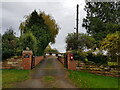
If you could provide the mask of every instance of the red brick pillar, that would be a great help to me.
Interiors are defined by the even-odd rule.
[[[23,69],[31,69],[32,56],[33,55],[32,51],[23,51],[22,54],[23,57],[22,64]]]
[[[76,61],[75,60],[70,58],[72,53],[69,51],[67,53],[67,57],[68,61],[67,59],[68,63],[68,69],[71,70],[76,70]]]

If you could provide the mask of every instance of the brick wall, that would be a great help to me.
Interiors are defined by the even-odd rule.
[[[70,60],[70,54],[72,53],[68,52],[67,53],[67,57],[68,61],[67,59],[68,63],[67,61],[68,65],[68,69],[71,70],[76,70],[76,61],[74,60]],[[59,56],[58,59],[63,65],[64,63],[64,59],[66,59]]]
[[[17,56],[19,57],[10,58],[2,62],[2,64],[0,68],[1,69],[22,69],[22,60],[23,60],[22,56]]]
[[[68,69],[71,70],[76,70],[76,61],[72,60],[68,60]]]
[[[44,57],[42,56],[38,56],[36,57],[35,58],[35,66],[40,62],[42,61]]]
[[[31,69],[31,58],[23,58],[22,65],[23,69]]]
[[[3,62],[2,66],[1,64],[2,68],[1,66],[0,69],[28,69],[26,70],[31,69],[32,58],[32,54],[29,53],[30,57],[28,58],[24,58],[25,53],[23,53],[23,56],[16,58],[11,59],[6,61],[7,62]],[[36,57],[35,58],[35,66],[44,59],[44,56],[38,56]]]

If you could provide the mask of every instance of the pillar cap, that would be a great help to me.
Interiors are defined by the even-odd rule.
[[[33,52],[32,51],[28,51],[28,49],[26,52],[26,50],[21,53],[23,54],[33,54]]]
[[[70,53],[73,52],[69,50],[65,53]]]

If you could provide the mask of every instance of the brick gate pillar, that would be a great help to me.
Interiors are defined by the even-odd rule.
[[[70,70],[76,70],[76,62],[73,57],[72,53],[69,51],[67,51],[67,56],[68,68]]]
[[[31,69],[32,58],[33,52],[31,51],[26,51],[28,50],[22,52],[23,61],[22,59],[22,65],[23,69]]]

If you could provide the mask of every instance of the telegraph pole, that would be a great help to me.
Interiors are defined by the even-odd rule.
[[[79,18],[78,20],[79,16],[78,18],[79,14],[79,5],[77,3],[77,7],[75,8],[77,8],[76,15],[76,27],[73,29],[76,29],[76,39],[78,42],[78,32],[79,34],[78,30],[78,26],[79,22],[78,24]],[[78,45],[77,48],[78,50]]]
[[[78,20],[79,10],[79,5],[77,3],[77,9],[76,20],[76,32],[78,35],[78,24],[79,18]]]
[[[79,16],[78,18],[79,14],[79,5],[77,3],[77,7],[76,20],[76,33],[77,37],[76,35],[77,42],[78,40],[78,24],[79,18],[78,20]],[[77,45],[77,50],[79,48]]]

